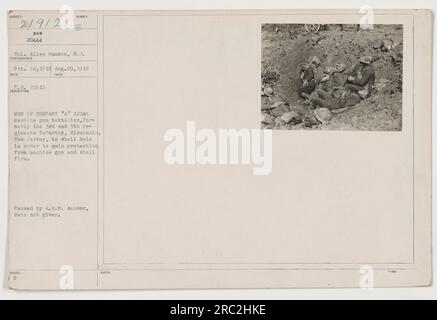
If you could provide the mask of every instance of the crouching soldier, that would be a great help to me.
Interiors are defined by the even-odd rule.
[[[319,58],[313,57],[309,65],[308,65],[299,69],[300,77],[300,83],[298,93],[299,97],[304,97],[303,93],[304,94],[310,95],[316,88],[319,82],[316,80],[316,76],[317,70],[321,62]]]
[[[369,97],[371,92],[375,86],[376,74],[374,69],[372,65],[373,59],[371,56],[361,57],[359,65],[358,65],[353,68],[351,72],[352,74],[348,77],[346,86],[344,87],[354,93],[358,93],[361,98],[365,99]]]

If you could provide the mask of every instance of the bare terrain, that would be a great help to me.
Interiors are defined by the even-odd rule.
[[[371,30],[361,30],[357,25],[332,25],[322,26],[319,31],[308,31],[304,25],[269,24],[263,26],[262,75],[262,128],[268,129],[345,130],[392,131],[402,130],[403,32],[402,26],[396,25],[377,25]],[[376,87],[371,97],[354,106],[332,114],[332,119],[328,122],[322,124],[314,118],[313,111],[306,100],[298,96],[299,78],[299,67],[308,62],[310,57],[316,56],[322,61],[316,76],[320,78],[327,67],[333,67],[337,64],[345,64],[347,69],[358,63],[359,58],[364,55],[372,56],[374,60],[374,68],[376,72]],[[289,116],[284,122],[280,117],[286,112]],[[272,108],[272,105],[283,109]]]

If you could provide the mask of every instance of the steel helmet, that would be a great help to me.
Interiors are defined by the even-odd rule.
[[[373,62],[373,58],[370,56],[365,56],[361,58],[360,61],[362,63],[369,65]]]
[[[336,72],[336,69],[332,67],[328,67],[324,70],[324,74],[331,75]]]
[[[268,96],[272,96],[274,93],[273,88],[269,87],[265,87],[267,88],[264,88],[263,93]]]
[[[315,64],[315,65],[319,66],[321,63],[320,59],[318,57],[314,56],[311,60],[311,64]]]
[[[314,111],[315,118],[322,123],[325,123],[331,120],[332,119],[332,115],[329,109],[325,108],[319,108]]]

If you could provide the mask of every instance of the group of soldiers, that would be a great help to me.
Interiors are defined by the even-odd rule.
[[[324,70],[322,76],[318,79],[319,70],[321,63],[320,59],[316,57],[312,58],[309,64],[301,67],[299,71],[300,77],[299,96],[308,100],[314,108],[325,108],[330,111],[353,106],[368,98],[371,94],[375,87],[375,82],[376,78],[373,66],[373,58],[369,56],[363,56],[355,66],[346,71],[346,65],[342,64],[338,64],[334,67],[329,67]]]

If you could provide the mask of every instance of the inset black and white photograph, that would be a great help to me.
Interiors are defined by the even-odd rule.
[[[371,131],[402,131],[403,74],[403,25],[373,25],[369,26],[336,24],[325,25],[321,24],[263,24],[262,29],[262,107],[261,128],[277,130],[348,130]]]

